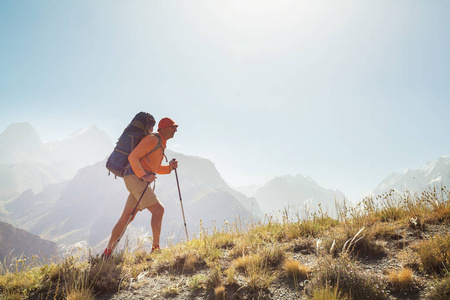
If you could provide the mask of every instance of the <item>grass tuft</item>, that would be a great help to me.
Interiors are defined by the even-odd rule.
[[[226,299],[226,290],[224,286],[219,286],[214,289],[216,299],[221,300],[222,300]]]
[[[210,288],[214,289],[222,285],[221,272],[220,267],[216,267],[212,269],[207,279],[207,281],[206,283],[208,288]]]
[[[303,265],[298,261],[293,259],[286,259],[283,264],[283,269],[285,272],[287,276],[291,277],[295,280],[298,280],[307,279],[308,275],[311,271],[310,267]]]
[[[320,286],[314,289],[310,298],[308,299],[313,300],[347,300],[351,299],[347,296],[343,295],[339,292],[337,285],[333,288],[327,285],[328,286]]]
[[[236,283],[236,272],[234,268],[230,268],[226,270],[225,271],[224,273],[226,277],[226,281],[227,285],[232,285]]]
[[[348,256],[341,256],[340,258],[332,260],[328,257],[324,257],[319,263],[318,270],[314,272],[314,276],[307,290],[307,292],[311,297],[315,290],[326,290],[328,287],[335,291],[338,291],[346,295],[350,295],[355,299],[371,299],[375,300],[387,298],[385,285],[382,278],[364,273]]]
[[[207,282],[207,278],[206,275],[202,274],[197,274],[193,276],[188,280],[188,285],[191,290],[194,291],[205,288],[206,282]]]
[[[69,300],[93,300],[95,299],[91,290],[89,289],[84,289],[82,290],[72,290],[67,293],[66,299]]]
[[[403,290],[407,289],[411,287],[413,282],[413,273],[411,269],[407,268],[404,268],[399,271],[392,270],[388,271],[387,270],[388,275],[389,283],[393,288],[395,290]]]
[[[88,278],[89,283],[94,292],[113,292],[118,291],[123,278],[121,261],[122,257],[117,256],[112,259],[106,260],[97,260],[92,262],[89,273]]]
[[[417,252],[424,270],[425,271],[431,274],[443,274],[450,269],[450,234],[446,234],[448,235],[442,236],[438,235],[431,237],[431,239],[421,242],[417,247]]]

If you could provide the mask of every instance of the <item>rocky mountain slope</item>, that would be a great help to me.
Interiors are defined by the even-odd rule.
[[[57,254],[57,247],[55,243],[41,239],[40,237],[15,227],[10,224],[4,222],[0,222],[0,263],[5,261],[10,262],[15,258],[21,258],[22,256],[29,257],[36,255],[43,258],[45,257],[50,258]]]
[[[343,191],[326,189],[317,184],[311,177],[299,174],[295,176],[287,175],[277,177],[267,182],[262,186],[257,188],[255,192],[255,197],[262,210],[266,213],[275,214],[279,211],[289,207],[292,211],[301,212],[301,217],[309,211],[311,213],[317,210],[319,203],[323,209],[331,213],[335,212],[335,201],[341,201],[344,197]]]

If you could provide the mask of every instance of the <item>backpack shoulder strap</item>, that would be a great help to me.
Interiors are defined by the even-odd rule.
[[[168,161],[166,156],[164,152],[165,149],[164,148],[162,145],[162,143],[161,138],[159,134],[150,133],[149,135],[152,135],[157,137],[158,139],[158,141],[156,145],[151,151],[147,153],[144,157],[147,157],[148,160],[148,155],[152,153],[160,148],[162,148],[163,156],[165,157],[166,161]]]

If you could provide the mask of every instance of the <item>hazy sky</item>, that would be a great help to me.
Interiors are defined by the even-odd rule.
[[[400,172],[407,168],[418,168],[442,155],[450,155],[450,99],[450,1],[381,1],[266,1],[262,0],[216,1],[27,1],[5,0],[0,2],[0,133],[12,122],[29,121],[45,142],[66,137],[77,130],[94,124],[106,131],[114,141],[134,115],[140,111],[150,112],[158,119],[169,116],[180,124],[178,134],[168,143],[171,150],[212,159],[224,179],[235,186],[264,182],[278,175],[302,173],[310,176],[325,188],[337,188],[358,201],[366,191],[372,190],[392,171]]]

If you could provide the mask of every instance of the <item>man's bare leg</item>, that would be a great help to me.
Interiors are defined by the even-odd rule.
[[[160,203],[159,202],[153,205],[152,205],[147,208],[152,214],[151,223],[153,238],[153,245],[159,247],[162,222],[163,217],[164,213],[164,206]]]
[[[134,207],[131,207],[125,206],[121,216],[116,224],[113,229],[111,235],[107,248],[107,250],[112,252],[113,251],[120,236],[125,227],[126,226],[131,214],[133,211]],[[137,214],[138,210],[136,208],[136,210],[130,221],[131,222]]]

